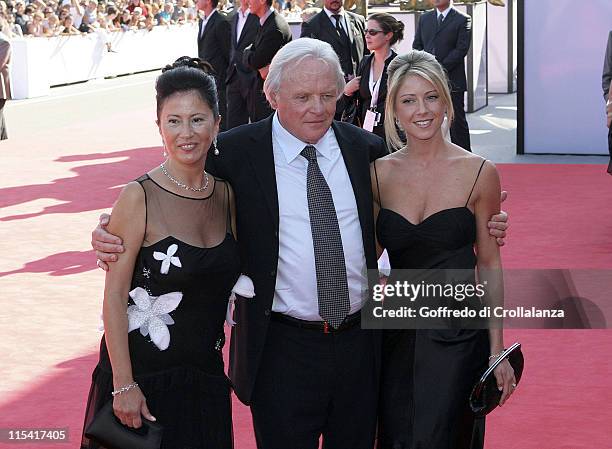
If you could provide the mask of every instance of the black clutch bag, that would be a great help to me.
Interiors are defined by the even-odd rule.
[[[341,115],[340,121],[352,124],[356,126],[361,127],[361,122],[358,111],[359,111],[359,104],[355,96],[349,98],[346,103]]]
[[[517,386],[522,376],[524,364],[524,358],[521,349],[521,345],[517,342],[504,351],[488,369],[483,374],[478,382],[474,386],[469,400],[472,411],[479,417],[485,416],[497,407],[501,398],[502,393],[497,389],[497,382],[493,373],[495,369],[503,360],[507,358],[514,371]]]
[[[111,399],[96,415],[85,431],[86,437],[97,442],[108,449],[160,449],[163,427],[158,423],[142,418],[142,426],[138,429],[131,428],[123,425],[114,414]]]

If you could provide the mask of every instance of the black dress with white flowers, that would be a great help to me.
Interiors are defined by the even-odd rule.
[[[224,344],[224,320],[231,290],[239,275],[240,265],[237,245],[231,233],[228,188],[224,181],[211,179],[209,197],[196,199],[174,194],[145,175],[137,180],[145,191],[147,215],[145,239],[136,260],[127,312],[129,320],[128,338],[133,374],[147,400],[148,408],[164,428],[162,447],[176,449],[212,448],[223,449],[232,447],[230,384],[224,372],[221,350]],[[103,336],[100,351],[100,360],[93,373],[85,421],[85,428],[98,410],[110,400],[113,387],[111,365]],[[92,449],[100,447],[83,436],[81,447]]]

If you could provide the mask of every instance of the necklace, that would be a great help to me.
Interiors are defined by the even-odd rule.
[[[165,162],[160,165],[160,167],[164,175],[174,183],[174,184],[183,189],[195,192],[200,192],[204,191],[208,188],[209,182],[209,177],[206,171],[204,169],[203,171],[205,179],[203,186],[199,188],[194,188],[183,183],[174,178],[167,170],[165,166]]]

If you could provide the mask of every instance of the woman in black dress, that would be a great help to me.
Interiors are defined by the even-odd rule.
[[[477,268],[479,281],[488,280],[489,291],[500,296],[502,288],[499,249],[495,238],[489,235],[487,223],[491,215],[500,213],[500,183],[498,173],[492,163],[462,149],[443,138],[442,126],[445,116],[451,121],[453,110],[446,77],[435,57],[425,52],[412,51],[394,59],[388,68],[389,84],[385,125],[389,146],[397,151],[373,163],[371,173],[379,245],[388,251],[392,271],[399,269],[461,269],[473,274]],[[504,349],[502,329],[452,329],[384,330],[378,448],[383,449],[475,449],[484,447],[484,422],[476,420],[468,401],[472,386],[486,367]],[[513,391],[515,380],[512,368],[506,359],[495,371],[498,387],[504,389],[500,406]],[[397,126],[405,133],[407,144],[398,135]]]
[[[112,399],[114,413],[124,425],[136,428],[141,426],[141,415],[163,425],[162,448],[205,448],[228,449],[233,446],[229,381],[225,377],[221,350],[224,342],[223,325],[230,293],[239,275],[239,255],[232,231],[232,192],[227,183],[206,173],[204,165],[209,149],[213,148],[220,122],[214,78],[207,72],[210,68],[197,59],[184,57],[165,69],[157,80],[157,122],[167,158],[164,162],[125,187],[114,206],[108,230],[124,239],[125,252],[107,271],[103,310],[105,332],[101,343],[99,363],[94,371],[85,420],[85,428],[102,406]],[[96,443],[83,436],[81,448],[99,448]]]
[[[354,123],[378,135],[384,139],[385,137],[384,125],[385,105],[387,93],[387,69],[390,63],[398,54],[391,49],[395,44],[403,39],[404,24],[387,13],[374,13],[368,17],[367,26],[365,33],[366,46],[371,53],[363,58],[357,69],[357,76],[346,84],[343,94],[339,101],[339,109],[346,109],[353,101],[357,109]],[[370,110],[372,119],[366,116]]]

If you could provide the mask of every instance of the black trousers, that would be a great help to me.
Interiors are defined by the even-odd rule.
[[[251,401],[251,410],[258,449],[318,449],[321,435],[324,449],[372,449],[374,445],[379,375],[375,364],[373,331],[360,329],[359,325],[342,332],[326,334],[316,330],[302,329],[287,324],[272,321],[269,326],[265,347]]]
[[[249,103],[249,113],[252,123],[266,118],[274,112],[267,100],[263,91],[263,81],[258,77],[252,84],[249,94],[250,98]]]
[[[241,87],[241,82],[238,76],[234,75],[231,81],[227,85],[226,93],[227,99],[227,119],[226,124],[228,130],[241,125],[249,123],[249,112],[251,108],[249,105],[250,101],[249,92]]]
[[[0,140],[4,140],[8,139],[8,135],[7,134],[5,120],[3,110],[4,107],[6,102],[6,99],[0,99]]]
[[[464,102],[464,91],[454,91],[453,89],[451,95],[454,113],[454,119],[451,125],[450,131],[451,141],[466,150],[471,152],[471,146],[470,141],[469,128],[466,117]]]
[[[220,132],[227,130],[227,122],[228,116],[227,118],[226,99],[226,86],[224,81],[219,81],[217,78],[216,83],[218,97],[219,113],[221,117],[220,128],[219,127]]]

